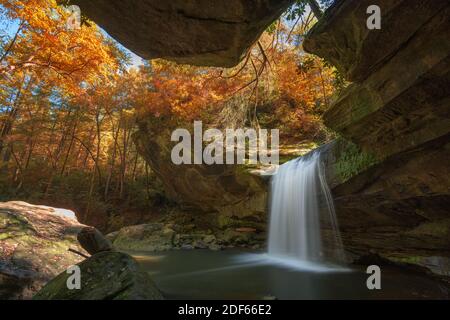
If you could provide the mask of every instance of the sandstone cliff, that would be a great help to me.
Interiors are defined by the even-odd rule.
[[[365,1],[347,0],[336,2],[310,32],[304,43],[305,49],[330,61],[352,82],[340,95],[324,117],[325,124],[359,147],[355,151],[335,144],[329,164],[334,174],[330,173],[340,226],[343,233],[344,243],[350,251],[360,254],[374,251],[399,260],[429,265],[430,257],[441,256],[431,264],[438,264],[450,255],[450,176],[448,168],[450,161],[450,108],[448,95],[450,62],[450,44],[448,40],[450,5],[449,1]],[[366,26],[366,7],[376,3],[382,10],[382,30],[368,30]],[[356,171],[351,169],[360,164],[369,158]]]

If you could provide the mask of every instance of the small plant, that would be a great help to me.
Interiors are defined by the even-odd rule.
[[[355,144],[351,142],[340,139],[338,142],[341,147],[341,150],[338,156],[336,163],[336,173],[340,180],[346,181],[352,177],[358,174],[377,163],[377,158],[372,154],[363,151]]]

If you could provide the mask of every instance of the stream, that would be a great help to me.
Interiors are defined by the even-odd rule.
[[[392,267],[381,267],[381,289],[369,290],[366,284],[369,275],[362,269],[346,265],[343,248],[332,197],[327,184],[320,149],[308,155],[283,164],[271,181],[270,217],[268,248],[267,253],[258,253],[234,249],[222,251],[198,250],[177,250],[158,253],[131,253],[140,263],[143,269],[149,273],[165,297],[169,299],[336,299],[430,299],[448,298],[447,288],[437,281],[419,274]],[[328,240],[322,236],[322,230],[328,230]]]
[[[368,290],[366,286],[367,275],[364,270],[353,267],[349,269],[340,268],[318,269],[307,265],[295,267],[289,264],[268,258],[265,254],[234,250],[219,251],[201,250],[176,250],[158,253],[130,252],[139,262],[142,268],[150,274],[167,299],[274,299],[420,299],[448,299],[448,292],[439,282],[422,275],[399,269],[387,267],[382,267],[381,290]]]

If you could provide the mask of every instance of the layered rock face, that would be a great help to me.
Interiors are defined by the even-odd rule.
[[[68,251],[69,247],[82,253],[87,254],[77,242],[77,234],[85,226],[70,218],[59,216],[53,208],[31,205],[24,202],[8,202],[0,204],[0,299],[28,299],[48,281],[64,270],[82,260],[80,256]]]
[[[362,0],[336,1],[324,17],[311,31],[304,43],[305,49],[332,62],[352,83],[342,93],[324,117],[327,125],[358,145],[362,151],[375,159],[369,166],[349,176],[331,179],[339,219],[345,245],[353,252],[361,254],[373,250],[395,258],[410,260],[414,257],[450,256],[450,176],[448,168],[450,161],[450,108],[448,90],[450,83],[449,72],[450,68],[448,32],[450,28],[450,5],[449,1],[387,0],[370,1]],[[374,3],[382,9],[382,30],[368,30],[366,26],[366,8]],[[351,167],[353,159],[363,159],[357,155],[348,157],[336,144],[333,152],[335,159],[331,161],[330,169]]]
[[[187,209],[205,213],[216,213],[220,216],[231,219],[238,218],[244,225],[246,220],[250,222],[259,222],[264,223],[266,219],[267,191],[266,183],[260,176],[251,174],[244,166],[234,165],[175,165],[171,158],[171,150],[177,143],[171,141],[171,127],[161,130],[161,126],[152,124],[150,119],[142,119],[139,124],[139,130],[133,137],[140,152],[163,183],[167,196]]]
[[[449,187],[450,176],[448,170],[443,170],[442,165],[450,160],[450,142],[438,140],[414,151],[403,153],[389,159],[367,167],[347,179],[341,176],[339,166],[347,160],[341,160],[346,149],[339,143],[335,143],[325,150],[324,157],[327,163],[328,178],[333,193],[340,229],[345,247],[351,259],[370,253],[375,253],[397,261],[425,265],[440,274],[449,275],[450,269],[448,265],[450,253],[450,218],[448,211],[450,204]],[[445,144],[443,148],[445,152],[441,149],[441,143]],[[430,263],[430,257],[434,257]]]
[[[162,58],[195,65],[229,67],[235,66],[267,27],[294,1],[288,0],[198,0],[191,1],[179,0],[164,1],[152,0],[130,0],[126,1],[118,0],[72,0],[71,3],[80,6],[82,13],[92,19],[118,41],[131,50],[145,59]]]
[[[450,85],[450,44],[448,40],[448,31],[450,27],[450,5],[448,1],[425,2],[417,0],[388,0],[368,1],[341,0],[331,7],[325,16],[311,31],[304,43],[305,50],[318,55],[333,63],[352,83],[324,116],[325,124],[339,132],[345,137],[355,142],[364,149],[384,158],[406,151],[448,134],[450,126],[450,117],[448,89]],[[366,25],[366,8],[375,3],[381,8],[382,30],[369,30]]]

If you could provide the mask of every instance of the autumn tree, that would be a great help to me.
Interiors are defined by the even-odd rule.
[[[87,21],[78,29],[67,28],[68,12],[54,0],[0,0],[0,14],[5,24],[0,25],[0,199],[18,198],[76,209],[82,221],[106,229],[120,226],[125,212],[136,211],[135,220],[130,219],[127,223],[139,223],[145,210],[155,210],[153,204],[158,203],[158,210],[164,210],[160,203],[165,203],[162,187],[149,166],[139,154],[133,138],[142,119],[154,123],[155,135],[163,129],[175,127],[191,127],[193,120],[202,120],[206,125],[221,128],[251,127],[280,128],[282,143],[293,143],[305,140],[323,141],[327,139],[320,118],[331,102],[334,90],[335,71],[320,60],[302,52],[301,41],[305,34],[317,20],[312,10],[307,10],[307,1],[299,1],[284,17],[273,24],[250,49],[238,66],[229,69],[189,66],[163,60],[152,60],[137,68],[130,68],[128,54],[92,22]]]

